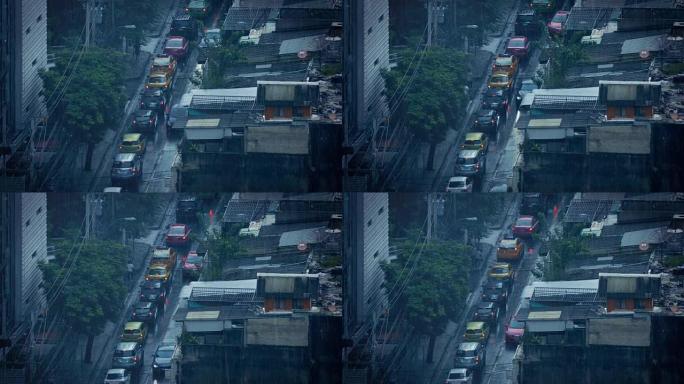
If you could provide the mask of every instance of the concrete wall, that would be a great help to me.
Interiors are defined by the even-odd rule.
[[[297,317],[266,317],[251,319],[247,319],[245,325],[246,341],[246,345],[278,346],[297,347],[307,347],[309,344],[309,325],[308,316],[299,316]]]
[[[610,317],[590,319],[587,320],[587,345],[593,345],[623,346],[640,347],[650,347],[651,331],[650,317],[647,315],[638,318],[632,317]]]

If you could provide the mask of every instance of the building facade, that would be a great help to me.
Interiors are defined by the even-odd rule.
[[[345,216],[351,219],[345,220],[345,254],[343,270],[344,278],[344,337],[347,348],[343,353],[343,359],[346,364],[343,382],[367,382],[369,375],[368,362],[357,361],[352,357],[356,348],[365,348],[364,343],[373,343],[373,330],[387,309],[387,299],[385,289],[383,288],[384,276],[381,263],[389,261],[389,218],[388,195],[384,193],[347,193],[345,197]],[[370,339],[365,338],[370,335]]]
[[[370,175],[358,173],[357,164],[365,162],[354,157],[364,157],[364,151],[372,155],[374,146],[372,142],[381,126],[386,126],[387,111],[387,101],[384,95],[385,88],[381,70],[389,68],[389,6],[387,0],[350,0],[345,2],[344,40],[345,50],[344,118],[346,147],[351,152],[345,162],[345,168],[353,180],[348,180],[349,190],[367,190],[364,184],[374,181],[366,178]]]
[[[0,8],[0,59],[3,65],[0,66],[0,145],[4,158],[0,166],[4,169],[26,168],[27,161],[16,157],[26,157],[28,153],[26,144],[39,120],[46,117],[45,99],[43,95],[43,84],[38,72],[47,67],[47,0],[2,0]],[[11,189],[23,189],[20,187]]]

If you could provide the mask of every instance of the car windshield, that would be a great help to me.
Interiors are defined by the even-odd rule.
[[[182,200],[177,203],[178,208],[189,209],[194,208],[195,206],[195,202],[193,201],[184,201]]]
[[[520,329],[524,328],[524,324],[521,322],[514,319],[512,319],[509,324],[510,329],[511,328]]]
[[[523,48],[525,45],[524,40],[520,39],[514,39],[509,42],[509,47],[516,48]]]
[[[133,167],[133,163],[129,161],[114,161],[113,166],[115,168],[131,168]]]
[[[475,356],[475,350],[464,350],[459,348],[456,353],[458,357],[470,357]]]
[[[508,82],[508,76],[504,74],[498,74],[492,76],[492,82],[499,83],[504,83]]]
[[[148,82],[148,83],[153,84],[162,84],[166,82],[166,80],[165,76],[150,76]]]
[[[497,66],[508,66],[512,65],[512,58],[510,57],[497,57],[495,64]]]
[[[449,187],[452,188],[460,188],[465,186],[465,182],[461,181],[450,181],[449,183]]]
[[[551,22],[560,23],[564,22],[566,20],[567,16],[566,14],[556,14],[551,21]]]
[[[107,373],[106,379],[109,380],[114,380],[123,379],[124,377],[124,375],[120,373]]]
[[[148,275],[155,276],[161,276],[166,274],[166,273],[165,269],[157,268],[153,268],[155,269],[151,269],[148,271]]]
[[[492,273],[497,274],[506,274],[508,271],[508,269],[504,267],[496,267],[492,269]]]
[[[180,39],[172,39],[168,41],[166,47],[169,48],[182,48],[183,44],[183,41]]]
[[[114,353],[114,356],[119,357],[129,357],[134,356],[134,351],[132,350],[125,350],[116,349]]]
[[[124,145],[134,145],[138,144],[138,141],[136,140],[125,140],[121,143]]]
[[[183,236],[185,233],[185,231],[183,227],[177,226],[173,226],[175,227],[171,227],[169,231],[169,235],[174,236]]]
[[[528,227],[532,225],[532,218],[526,217],[524,218],[519,218],[516,222],[516,226],[523,227]]]
[[[480,146],[482,142],[479,140],[465,140],[464,144],[467,146]]]
[[[449,374],[449,379],[463,379],[465,378],[465,374],[461,372],[454,372]]]
[[[146,96],[142,96],[142,102],[146,104],[150,103],[154,103],[158,102],[160,98],[159,96],[149,95],[144,95]]]
[[[151,311],[151,309],[145,308],[136,308],[135,313],[138,314],[146,314]]]
[[[459,157],[458,160],[458,164],[464,164],[468,165],[471,164],[475,164],[477,163],[477,159],[475,158],[465,158]]]
[[[168,358],[172,357],[173,353],[173,350],[168,349],[164,349],[162,350],[158,350],[156,356],[162,358]]]
[[[202,257],[195,255],[191,256],[188,256],[186,263],[197,264],[202,263],[203,261]]]

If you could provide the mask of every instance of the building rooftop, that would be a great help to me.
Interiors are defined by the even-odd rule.
[[[619,204],[619,203],[612,200],[602,200],[598,199],[594,200],[588,199],[573,199],[570,204],[563,218],[563,223],[590,223],[593,221],[599,221],[606,217],[610,212],[615,210]]]

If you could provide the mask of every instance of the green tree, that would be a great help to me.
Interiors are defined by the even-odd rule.
[[[435,338],[444,332],[449,321],[457,318],[463,310],[468,292],[468,275],[471,267],[470,248],[451,241],[434,241],[427,242],[421,252],[422,239],[415,238],[401,244],[398,260],[383,265],[386,279],[386,286],[390,294],[389,300],[393,301],[396,297],[396,306],[405,309],[408,320],[418,332],[429,337],[427,361],[432,363]],[[414,253],[413,251],[416,242],[420,243]]]
[[[554,40],[550,42],[549,53],[550,58],[549,65],[549,69],[546,74],[545,83],[545,88],[560,88],[567,86],[566,77],[569,69],[586,59],[587,56],[581,44],[574,42],[570,42],[566,44],[559,40]]]
[[[454,128],[465,110],[467,99],[464,89],[467,79],[468,71],[464,55],[453,49],[434,47],[429,47],[411,62],[415,51],[411,49],[404,50],[400,55],[399,65],[393,70],[384,72],[387,94],[396,96],[391,100],[391,108],[396,108],[400,113],[392,115],[395,123],[402,119],[420,141],[430,144],[427,165],[428,171],[433,169],[436,146],[445,140],[448,130]]]
[[[240,245],[238,236],[236,235],[222,233],[218,231],[207,233],[206,239],[200,240],[208,253],[209,261],[208,265],[203,274],[203,280],[221,280],[224,266],[228,260],[239,257],[244,256],[244,251]]]
[[[548,281],[559,280],[565,278],[565,269],[569,261],[582,257],[588,250],[586,239],[579,235],[578,231],[568,231],[564,232],[559,229],[549,231],[549,236],[546,242],[546,248],[549,252],[548,262],[545,266],[544,278]]]
[[[54,108],[64,116],[63,124],[68,128],[72,138],[79,142],[87,145],[87,152],[85,166],[85,170],[91,170],[92,157],[95,144],[101,141],[107,129],[114,127],[119,120],[125,100],[125,96],[121,85],[124,81],[123,55],[115,51],[91,47],[80,56],[75,57],[73,62],[69,67],[70,51],[66,50],[57,53],[56,68],[42,73],[45,89],[47,95],[55,95],[49,101],[49,107]],[[66,74],[66,78],[60,81],[61,76],[64,72],[65,68],[69,68]]]
[[[208,48],[207,67],[208,76],[203,86],[210,88],[221,87],[224,83],[224,72],[233,65],[246,62],[246,57],[239,43],[239,34],[234,33],[224,40],[221,46]]]
[[[60,241],[57,245],[55,262],[40,265],[46,287],[53,287],[48,293],[48,299],[52,306],[62,311],[64,321],[74,330],[87,338],[84,361],[91,362],[92,348],[94,337],[103,332],[106,323],[120,316],[127,290],[124,280],[126,269],[126,254],[124,248],[118,243],[93,239],[82,242],[79,232],[71,230],[71,236],[66,240]]]

